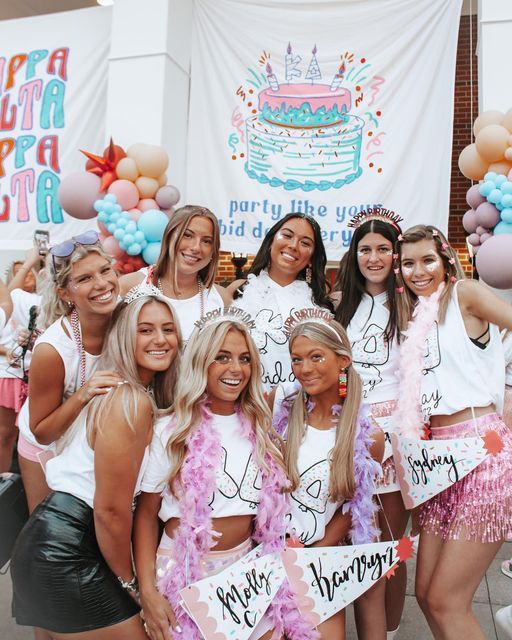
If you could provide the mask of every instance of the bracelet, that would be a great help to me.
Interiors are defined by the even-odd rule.
[[[118,576],[117,578],[123,590],[131,593],[138,594],[138,583],[136,575],[134,574],[131,580],[127,582],[122,577]]]

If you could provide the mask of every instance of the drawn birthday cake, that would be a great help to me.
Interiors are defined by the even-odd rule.
[[[268,87],[258,93],[258,113],[246,119],[247,159],[245,170],[249,177],[274,187],[283,187],[288,190],[301,189],[306,191],[339,188],[357,178],[361,174],[360,159],[364,119],[349,113],[351,108],[351,92],[342,86],[345,68],[341,65],[330,85],[313,82],[320,74],[315,58],[316,67],[311,64],[306,75],[312,82],[279,84],[269,63],[266,67]],[[287,80],[294,76],[287,71]],[[287,55],[292,55],[289,47]]]

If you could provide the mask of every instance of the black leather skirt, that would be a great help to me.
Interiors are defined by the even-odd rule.
[[[94,527],[93,510],[83,501],[69,494],[54,491],[36,508],[18,537],[11,560],[11,573],[13,584],[13,614],[18,624],[39,627],[59,633],[76,633],[110,626],[131,618],[139,612],[139,607],[121,587],[116,577],[107,565],[97,544]]]

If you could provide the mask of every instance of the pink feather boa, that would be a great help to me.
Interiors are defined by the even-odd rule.
[[[161,579],[158,584],[159,590],[172,604],[181,631],[173,630],[173,637],[180,640],[200,640],[202,636],[193,621],[180,605],[179,591],[187,585],[202,578],[201,562],[215,545],[213,526],[209,501],[216,487],[216,471],[221,461],[221,448],[219,435],[213,427],[212,415],[205,401],[201,405],[201,421],[190,435],[187,444],[188,450],[181,470],[180,521],[173,540],[173,558],[175,562],[172,572]],[[262,546],[265,553],[281,552],[285,547],[285,515],[289,512],[285,490],[290,484],[284,472],[271,455],[265,452],[265,462],[270,471],[262,473],[262,486],[253,535],[255,541]],[[285,581],[267,611],[274,627],[273,639],[281,638],[284,634],[291,640],[318,640],[319,634],[306,623],[299,611],[289,583]],[[239,412],[241,431],[255,449],[255,434],[249,420]]]
[[[407,328],[403,333],[406,339],[402,344],[400,350],[399,385],[399,393],[396,410],[393,416],[394,423],[403,437],[421,439],[424,433],[424,424],[420,399],[425,345],[425,341],[438,316],[439,300],[445,286],[442,282],[437,291],[429,297],[420,296]]]

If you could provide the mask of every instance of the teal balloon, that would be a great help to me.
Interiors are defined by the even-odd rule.
[[[503,182],[500,186],[500,190],[501,190],[503,194],[512,194],[512,182],[510,181],[505,181],[507,182]]]
[[[499,176],[498,174],[494,180],[495,185],[498,187],[500,187],[503,183],[507,182],[507,178],[505,175],[501,174]]]
[[[487,198],[493,189],[495,189],[495,184],[493,183],[495,182],[487,181],[480,185],[479,190],[479,191],[481,195]]]
[[[505,207],[504,207],[503,203],[496,203],[498,204],[494,205],[498,210],[499,211],[501,212]]]
[[[142,249],[145,249],[148,245],[148,243],[145,239],[143,240],[139,243],[141,245]]]
[[[137,230],[137,226],[135,221],[131,220],[127,223],[126,228],[127,233],[134,234]]]
[[[102,211],[103,209],[103,200],[96,200],[93,205],[93,208],[98,212]]]
[[[128,222],[125,217],[122,216],[122,213],[119,218],[118,218],[116,222],[116,226],[119,228],[125,228]]]
[[[110,217],[102,211],[101,210],[98,214],[98,220],[101,222],[105,222],[109,221]]]
[[[134,238],[132,234],[126,233],[123,238],[123,240],[124,244],[128,247],[134,242]]]
[[[119,219],[120,215],[120,213],[118,212],[113,212],[110,216],[110,220],[115,223]]]
[[[135,242],[139,243],[146,242],[144,233],[141,231],[138,230],[133,234]]]
[[[146,264],[155,264],[159,256],[161,247],[161,242],[149,242],[146,248],[142,252],[142,256]]]
[[[501,204],[506,208],[512,207],[512,193],[508,194],[504,194],[501,201]]]
[[[125,233],[124,229],[116,229],[113,234],[115,238],[119,241],[123,240]]]
[[[116,224],[111,222],[107,227],[108,231],[113,234],[116,230],[117,229]]]
[[[138,229],[144,233],[146,239],[150,244],[152,243],[161,241],[165,228],[170,219],[160,210],[153,209],[145,212],[138,218],[137,225]]]
[[[109,202],[104,202],[103,204],[102,211],[110,215],[111,214],[114,212],[114,204]]]
[[[501,212],[501,220],[506,223],[511,224],[512,224],[512,208],[504,208]]]
[[[121,205],[117,204],[115,204],[114,207],[114,211],[120,213],[122,212],[122,209]]]
[[[484,177],[484,181],[493,180],[495,179],[498,174],[497,174],[494,172],[487,172]]]
[[[121,250],[126,251],[127,248],[123,241],[119,241],[119,246]]]
[[[493,230],[493,234],[496,235],[508,234],[512,234],[512,224],[502,221],[503,222],[499,222]]]
[[[139,255],[142,251],[142,247],[139,243],[135,242],[133,242],[127,249],[127,254],[132,256]]]
[[[489,194],[487,197],[488,201],[494,204],[496,204],[500,202],[503,194],[502,193],[500,189],[493,189]]]
[[[110,202],[115,204],[117,203],[117,199],[115,195],[113,194],[106,194],[103,199],[107,202]]]

